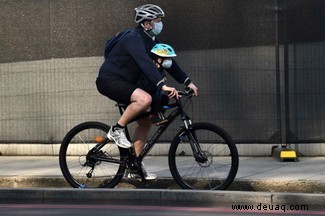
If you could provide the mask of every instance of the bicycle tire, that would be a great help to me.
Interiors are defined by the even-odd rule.
[[[191,134],[195,134],[200,147],[206,156],[207,160],[206,162],[197,162],[193,155],[193,151],[190,145],[189,140],[184,129],[177,134],[173,140],[169,150],[169,165],[171,173],[175,181],[181,188],[186,189],[215,190],[224,190],[232,183],[237,173],[239,160],[236,145],[228,133],[221,128],[213,124],[207,123],[197,123],[192,125]]]
[[[73,188],[85,188],[83,187],[92,188],[105,188],[103,187],[111,188],[115,187],[123,177],[126,168],[126,164],[118,164],[100,161],[91,161],[87,156],[88,152],[98,143],[102,141],[106,136],[110,128],[109,126],[100,122],[84,122],[72,128],[65,136],[60,146],[59,157],[60,168],[65,179]],[[108,142],[101,150],[99,154],[103,157],[115,159],[118,161],[125,157],[126,153],[113,142]],[[91,173],[91,170],[93,165],[95,167]]]

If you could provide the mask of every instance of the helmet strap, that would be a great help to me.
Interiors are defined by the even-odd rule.
[[[152,28],[149,29],[146,27],[145,26],[143,23],[145,22],[141,23],[141,25],[144,31],[148,36],[154,40],[155,39],[155,35],[152,31]]]

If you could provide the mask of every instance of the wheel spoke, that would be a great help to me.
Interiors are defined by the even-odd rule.
[[[71,186],[76,187],[114,187],[122,179],[125,169],[125,165],[122,164],[106,162],[97,160],[98,157],[104,157],[116,160],[121,160],[122,156],[119,148],[114,143],[106,143],[101,149],[94,153],[90,150],[94,148],[98,143],[96,142],[102,142],[103,138],[105,138],[109,128],[107,125],[96,122],[86,122],[75,127],[68,133],[61,144],[60,153],[60,168],[65,178]],[[92,156],[88,156],[88,154],[95,154]]]
[[[221,131],[217,126],[209,124],[202,123],[200,124],[194,124],[193,127],[192,133],[195,133],[195,138],[201,150],[200,153],[204,157],[200,160],[196,161],[192,151],[190,137],[190,136],[183,137],[181,141],[177,135],[172,144],[169,161],[172,174],[175,180],[182,188],[203,189],[213,190],[216,189],[224,189],[230,185],[236,175],[238,166],[238,155],[236,147],[231,138],[223,130]]]

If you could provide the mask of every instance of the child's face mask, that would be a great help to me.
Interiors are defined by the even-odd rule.
[[[166,59],[162,62],[161,66],[167,69],[171,67],[172,65],[172,59]]]

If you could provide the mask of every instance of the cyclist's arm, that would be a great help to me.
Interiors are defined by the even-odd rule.
[[[164,84],[164,78],[159,72],[147,53],[141,36],[136,34],[129,34],[124,42],[124,48],[131,56],[135,61],[139,67],[141,71],[148,79],[148,80],[160,89],[161,89]]]
[[[173,58],[172,62],[173,60],[172,66],[168,69],[165,70],[176,80],[176,81],[185,85],[188,86],[192,81],[188,76],[177,63]]]
[[[180,67],[175,60],[173,60],[172,67],[168,69],[167,70],[167,71],[174,79],[180,83],[182,83],[188,87],[193,90],[195,96],[198,96],[198,89],[194,84],[192,81],[187,75]]]

